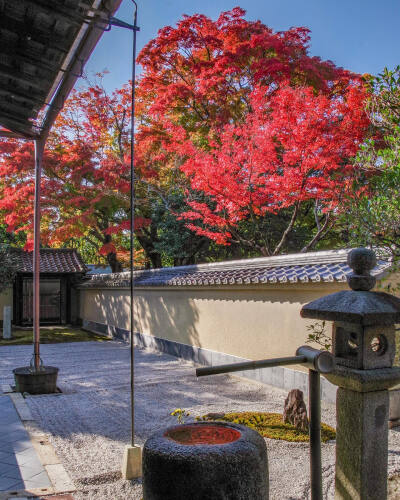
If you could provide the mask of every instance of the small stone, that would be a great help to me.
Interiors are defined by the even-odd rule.
[[[11,306],[4,306],[3,311],[3,339],[9,340],[12,339],[12,328],[11,324],[12,320],[12,310]]]
[[[209,413],[205,415],[208,419],[216,420],[221,419],[225,416],[225,413]]]
[[[306,406],[304,402],[303,392],[298,389],[294,389],[289,392],[288,396],[285,400],[283,416],[283,422],[293,425],[298,429],[307,432],[309,427],[309,422],[308,422]]]

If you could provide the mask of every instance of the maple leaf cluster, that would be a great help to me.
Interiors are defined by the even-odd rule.
[[[362,142],[369,124],[362,107],[352,107],[350,102],[364,100],[364,91],[361,86],[352,86],[346,100],[341,97],[332,99],[323,94],[315,95],[312,88],[294,88],[285,85],[275,92],[269,99],[265,100],[265,89],[259,89],[249,97],[254,110],[241,125],[225,125],[217,140],[210,141],[208,150],[197,147],[192,141],[184,141],[181,150],[187,158],[181,168],[190,179],[192,189],[207,194],[208,203],[188,200],[191,209],[180,215],[190,221],[200,221],[201,225],[190,224],[191,229],[198,234],[205,235],[220,244],[228,244],[233,238],[239,238],[238,229],[240,221],[254,217],[265,217],[268,213],[276,214],[291,207],[296,215],[301,203],[317,202],[320,211],[327,214],[336,210],[345,193],[352,189],[354,167],[348,160],[356,154],[358,147]]]

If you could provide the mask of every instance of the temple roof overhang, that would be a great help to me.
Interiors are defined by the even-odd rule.
[[[33,139],[46,138],[47,134],[75,83],[82,74],[85,64],[122,0],[0,0],[0,136]]]

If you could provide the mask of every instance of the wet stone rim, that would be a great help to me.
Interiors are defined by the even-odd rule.
[[[242,435],[240,431],[231,427],[225,427],[215,424],[211,424],[199,426],[195,424],[189,424],[168,429],[164,435],[165,437],[183,445],[214,445],[230,443],[238,440]]]

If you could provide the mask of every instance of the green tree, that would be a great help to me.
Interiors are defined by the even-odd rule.
[[[9,245],[2,243],[0,246],[0,293],[13,284],[14,279],[16,275],[16,256]]]
[[[356,158],[356,163],[358,167],[358,175],[353,188],[359,192],[358,198],[349,201],[344,219],[348,229],[349,243],[385,247],[395,256],[400,256],[400,199],[399,195],[400,187],[400,65],[393,70],[385,68],[383,72],[377,76],[368,78],[372,93],[367,105],[367,110],[373,125],[376,129],[374,136],[363,144]]]

